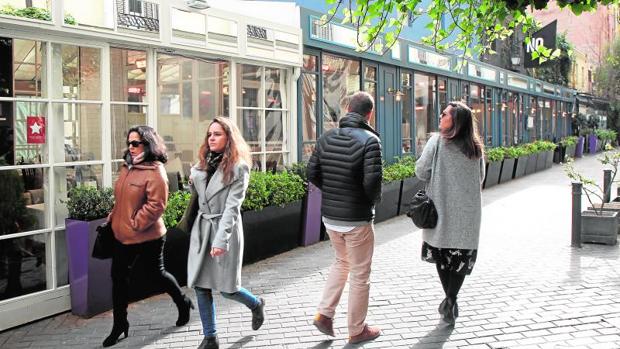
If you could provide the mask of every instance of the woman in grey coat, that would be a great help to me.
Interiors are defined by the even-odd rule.
[[[251,160],[249,149],[238,129],[228,118],[216,117],[210,125],[204,142],[199,151],[200,162],[191,169],[190,181],[191,187],[198,195],[198,211],[192,226],[188,259],[188,286],[195,288],[199,310],[205,338],[198,348],[219,348],[215,322],[215,306],[213,300],[212,290],[220,291],[223,297],[237,301],[247,306],[252,312],[252,330],[260,329],[264,321],[264,300],[257,297],[241,286],[241,272],[244,246],[242,220],[240,211],[249,180],[249,164]]]
[[[445,295],[438,309],[444,320],[453,325],[458,314],[457,296],[466,276],[472,272],[476,260],[479,238],[481,215],[481,186],[485,173],[484,152],[470,108],[460,102],[451,102],[441,114],[440,133],[431,136],[416,164],[416,176],[426,182],[427,194],[434,202],[438,215],[437,226],[433,229],[423,229],[422,259],[435,264]]]

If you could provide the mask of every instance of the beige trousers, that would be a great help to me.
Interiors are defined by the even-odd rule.
[[[348,233],[343,233],[327,230],[334,250],[336,259],[331,267],[318,310],[321,315],[333,318],[349,275],[348,325],[349,336],[359,335],[363,330],[367,313],[369,297],[371,264],[374,248],[374,228],[373,223],[358,227]]]

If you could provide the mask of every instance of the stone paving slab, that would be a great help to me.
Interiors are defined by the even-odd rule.
[[[620,348],[620,255],[618,246],[586,244],[580,249],[570,247],[571,187],[560,165],[551,169],[494,187],[483,192],[482,232],[477,264],[471,276],[467,278],[459,296],[460,316],[454,329],[440,322],[436,309],[443,296],[434,265],[420,261],[421,234],[405,216],[398,217],[376,225],[376,242],[368,322],[382,327],[383,335],[373,342],[356,346],[346,344],[346,289],[335,320],[336,337],[332,340],[316,331],[311,324],[333,254],[328,241],[294,250],[244,268],[243,286],[266,298],[268,318],[262,329],[255,332],[250,329],[250,312],[242,306],[216,295],[218,329],[222,348],[484,348],[554,349],[575,348]],[[130,305],[129,311],[130,335],[113,348],[196,348],[202,339],[202,331],[197,312],[193,311],[190,324],[175,328],[176,308],[166,295],[159,295]],[[111,327],[112,315],[108,312],[89,319],[82,319],[66,313],[0,333],[0,348],[98,348]],[[576,167],[597,180],[602,182],[602,166],[591,156],[576,161]]]

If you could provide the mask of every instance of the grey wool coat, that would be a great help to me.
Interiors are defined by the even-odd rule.
[[[470,159],[463,154],[457,145],[448,142],[438,134],[434,134],[427,143],[420,158],[416,161],[416,176],[426,182],[426,190],[429,197],[434,201],[438,214],[438,222],[435,229],[423,229],[423,240],[434,247],[441,248],[478,249],[481,218],[481,187],[485,174],[485,164],[483,159]],[[435,162],[433,160],[436,148],[437,150]]]
[[[222,169],[218,168],[206,186],[206,172],[194,167],[190,170],[191,188],[198,193],[199,210],[191,230],[190,243],[188,259],[188,286],[205,288],[230,293],[239,291],[241,284],[241,272],[243,256],[244,243],[241,213],[241,205],[244,199],[249,180],[249,166],[243,162],[239,162],[234,168],[234,177],[230,184],[224,186]],[[210,251],[213,246],[228,251],[221,256],[211,257]]]

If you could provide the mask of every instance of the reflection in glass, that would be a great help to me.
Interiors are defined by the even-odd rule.
[[[286,71],[282,69],[272,68],[265,68],[265,83],[266,95],[265,108],[282,108],[282,106],[287,104],[286,101]]]
[[[337,127],[339,118],[343,116],[340,105],[343,98],[348,95],[360,90],[360,65],[359,61],[351,60],[345,58],[327,54],[323,54],[322,72],[323,76],[323,133],[331,129]]]
[[[147,69],[146,56],[146,52],[142,51],[114,48],[110,48],[110,64],[111,100],[123,102],[144,102],[146,98],[146,73]]]
[[[492,146],[493,142],[493,137],[492,130],[494,109],[492,100],[493,96],[493,88],[487,87],[485,91],[486,99],[486,106],[485,129],[485,135],[481,135],[485,141],[484,141],[486,146]]]
[[[412,89],[410,86],[410,73],[402,73],[401,76],[402,90],[403,94],[401,103],[402,107],[401,138],[402,136],[402,154],[412,153],[412,122],[413,118],[412,101]]]
[[[317,75],[304,73],[301,77],[302,111],[302,138],[303,142],[316,140],[317,134],[316,124],[317,92]]]
[[[253,154],[252,157],[252,170],[261,171],[263,168],[263,162],[262,160],[264,156],[264,154]]]
[[[266,147],[266,151],[279,151],[283,150],[283,115],[282,111],[267,110],[265,116],[265,129]]]
[[[316,142],[312,141],[314,142],[304,142],[302,146],[302,161],[307,162],[311,156],[316,144]]]
[[[240,106],[247,107],[263,107],[262,92],[261,87],[262,71],[262,67],[245,64],[238,64],[237,69],[238,79],[240,86],[237,90],[237,97]]]
[[[42,168],[28,168],[19,170],[0,170],[0,235],[12,234],[21,232],[48,228],[47,210],[48,184],[47,170]]]
[[[433,87],[434,78],[428,75],[416,73],[414,74],[415,90],[415,130],[416,134],[415,138],[416,142],[415,151],[416,149],[416,156],[420,156],[425,145],[430,137],[430,133],[434,131],[433,126],[434,114],[434,100]]]
[[[48,151],[47,140],[49,136],[47,132],[48,125],[47,110],[46,103],[34,102],[0,102],[0,158],[4,159],[4,165],[13,165],[46,163],[48,160]]]
[[[238,120],[237,124],[244,138],[250,147],[251,152],[258,152],[262,151],[261,140],[261,128],[262,128],[259,111],[255,110],[239,110],[238,114],[240,119]]]
[[[377,99],[376,86],[376,82],[371,82],[368,81],[364,82],[364,91],[368,92],[373,98],[373,99],[375,103],[375,107],[376,108],[378,102]],[[373,116],[370,121],[369,123],[374,129],[376,126],[376,114],[377,116],[376,109],[375,108],[374,113]],[[342,108],[342,104],[341,107],[341,115],[345,115],[347,111],[346,109]]]
[[[317,69],[317,62],[318,58],[317,56],[304,54],[303,59],[303,69],[306,71],[316,71]]]
[[[213,120],[215,116],[229,116],[229,67],[228,63],[209,63],[198,61],[199,71],[198,90],[199,121]]]
[[[78,99],[87,100],[97,100],[101,99],[101,91],[100,87],[101,81],[100,70],[101,54],[100,49],[94,48],[60,44],[52,44],[53,53],[52,62],[53,66],[52,73],[52,80],[55,85],[53,91],[53,97],[58,98]]]
[[[134,105],[111,105],[111,119],[112,155],[112,159],[121,159],[126,148],[127,130],[131,127],[137,125],[145,125],[146,121],[147,107]]]
[[[14,39],[13,42],[13,58],[12,58],[14,69],[13,77],[14,81],[14,93],[15,97],[27,96],[32,97],[45,97],[44,88],[45,90],[45,81],[41,78],[46,75],[43,70],[46,66],[44,62],[45,54],[45,44],[37,41]],[[11,57],[5,57],[10,61],[11,61]]]
[[[11,298],[45,290],[47,286],[46,273],[47,256],[46,251],[47,241],[46,234],[38,234],[34,235],[16,238],[0,240],[0,300]]]
[[[275,154],[267,154],[266,157],[266,171],[281,171],[285,169],[284,163],[283,154],[279,153]]]
[[[78,161],[101,160],[101,106],[93,104],[53,103],[53,119],[56,123],[55,131],[59,133],[56,134],[65,140],[54,145],[55,150],[56,160],[60,162],[64,160],[66,162]]]
[[[68,213],[66,208],[67,192],[77,186],[91,186],[101,188],[103,181],[102,179],[103,165],[80,165],[78,166],[56,167],[54,169],[55,199],[55,215],[56,219],[55,221],[57,225],[63,224],[65,218],[67,218]]]

